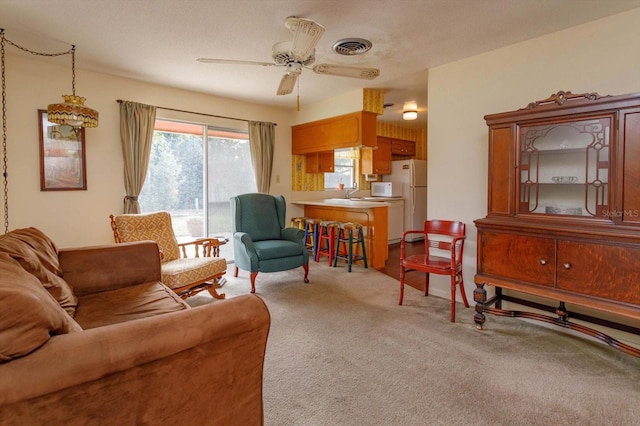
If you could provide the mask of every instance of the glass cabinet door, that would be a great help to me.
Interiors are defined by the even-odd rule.
[[[577,121],[559,122],[520,127],[520,142],[519,175],[520,182],[519,205],[519,213],[528,213],[602,218],[608,210],[609,199],[610,145],[613,117],[607,116]]]

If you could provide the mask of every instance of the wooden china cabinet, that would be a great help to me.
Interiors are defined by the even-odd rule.
[[[569,318],[582,319],[640,334],[640,192],[640,93],[618,96],[601,96],[595,93],[575,95],[570,92],[559,92],[546,99],[531,103],[520,110],[484,116],[489,129],[488,213],[486,217],[475,221],[478,232],[478,246],[474,320],[480,329],[485,321],[485,313],[542,320],[591,335],[631,355],[640,356],[640,350],[593,329],[573,322]],[[557,316],[502,309],[502,299],[554,312]],[[591,311],[612,314],[619,319],[615,324],[600,315],[585,315],[571,310],[582,306]],[[557,301],[557,309],[534,302],[516,294],[534,295]],[[495,286],[496,295],[488,301],[485,285]]]

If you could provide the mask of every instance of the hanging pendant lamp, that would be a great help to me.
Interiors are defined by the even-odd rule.
[[[72,60],[72,95],[62,95],[64,102],[55,104],[48,105],[47,118],[49,122],[76,127],[81,127],[90,128],[98,126],[98,119],[99,115],[97,111],[84,105],[86,98],[80,96],[76,96],[75,87],[75,45],[71,48]]]

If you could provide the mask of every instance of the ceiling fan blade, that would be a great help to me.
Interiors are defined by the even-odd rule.
[[[318,64],[312,68],[315,73],[322,74],[339,76],[357,78],[373,80],[380,75],[380,70],[376,68],[367,68],[339,65],[327,64]]]
[[[292,93],[296,83],[299,74],[293,73],[287,73],[283,75],[281,81],[277,91],[277,95],[286,95]]]
[[[206,63],[229,64],[253,65],[268,66],[275,66],[275,63],[265,62],[250,61],[236,60],[221,59],[209,58],[198,58],[197,61],[199,62]]]
[[[285,21],[285,25],[292,31],[293,35],[292,40],[291,55],[295,61],[303,62],[313,54],[315,47],[323,34],[325,30],[323,26],[309,19],[290,17]]]

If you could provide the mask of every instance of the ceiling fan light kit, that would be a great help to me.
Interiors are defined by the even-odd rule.
[[[301,75],[303,68],[309,68],[314,72],[318,74],[357,78],[370,80],[380,76],[380,70],[376,68],[370,68],[331,64],[320,64],[310,67],[315,61],[315,47],[324,33],[324,27],[313,20],[295,17],[287,17],[284,24],[290,31],[292,35],[291,40],[278,42],[273,45],[272,52],[273,63],[264,62],[210,58],[198,58],[198,62],[220,64],[275,66],[284,66],[286,69],[276,92],[277,95],[287,95],[293,92],[299,75]],[[357,47],[345,46],[344,51],[351,49],[352,53],[340,53],[348,55],[360,54],[365,52],[371,48],[371,42],[363,39],[344,39],[333,45],[334,52],[338,43],[342,42],[355,43]]]
[[[409,121],[418,119],[417,118],[417,111],[413,110],[408,110],[403,112],[403,119]]]

